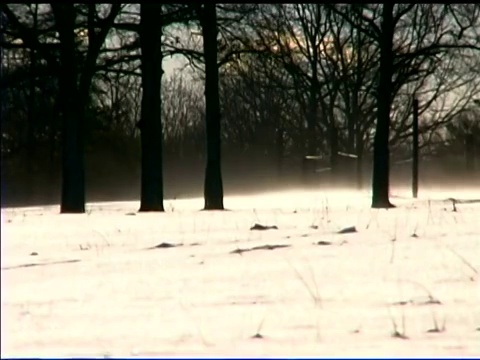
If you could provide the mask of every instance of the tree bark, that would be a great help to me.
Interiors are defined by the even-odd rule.
[[[51,3],[57,30],[59,34],[60,46],[59,107],[61,111],[62,130],[62,180],[61,213],[85,213],[85,161],[84,156],[85,144],[85,133],[84,124],[86,108],[89,102],[90,90],[94,74],[97,59],[108,32],[121,8],[121,4],[113,2],[109,15],[102,22],[98,21],[95,4],[90,4],[88,8],[88,47],[86,56],[81,72],[78,66],[77,50],[75,28],[76,30],[76,9],[74,3]]]
[[[339,171],[339,158],[338,154],[339,150],[338,135],[338,131],[334,123],[333,117],[329,126],[330,148],[330,162],[331,172],[333,179],[338,179]]]
[[[37,56],[35,48],[30,48],[29,80],[28,107],[27,136],[27,143],[26,166],[27,172],[29,176],[30,182],[34,179],[33,173],[34,156],[36,148],[36,125],[37,121],[36,106],[36,76]],[[36,32],[38,25],[38,4],[35,4],[33,14],[33,24],[32,31]],[[28,189],[30,192],[33,184],[29,183]]]
[[[60,39],[60,69],[59,92],[62,126],[62,180],[61,213],[85,213],[84,146],[83,129],[83,101],[78,96],[77,80],[78,76],[74,27],[76,15],[73,4],[52,4],[56,24]]]
[[[147,3],[141,3],[141,19],[139,31],[142,57],[141,61],[142,81],[142,95],[140,129],[141,133],[141,197],[140,212],[155,211],[164,211],[163,198],[163,140],[161,110],[161,79],[163,75],[161,41],[162,43],[162,11],[161,4]]]
[[[413,145],[412,158],[412,192],[413,198],[418,198],[419,174],[419,137],[418,128],[419,106],[418,101],[415,97],[413,100],[413,112],[412,141]]]
[[[318,76],[318,59],[317,52],[313,51],[312,73],[312,77],[310,87],[308,107],[307,128],[308,135],[307,136],[307,147],[308,155],[316,155],[317,150],[316,137],[316,125],[318,113],[318,95],[319,91]]]
[[[34,193],[35,173],[34,160],[36,147],[36,125],[37,121],[36,106],[36,76],[35,72],[36,62],[36,49],[30,49],[29,84],[29,88],[27,102],[27,132],[26,155],[26,165],[27,179],[26,194],[29,199]],[[36,18],[34,13],[34,24]],[[33,28],[36,29],[36,23]]]
[[[302,170],[304,181],[309,184],[313,179],[313,175],[315,164],[311,161],[307,161],[305,156],[313,156],[317,155],[316,128],[318,113],[318,95],[319,91],[318,76],[318,55],[316,51],[313,51],[313,59],[311,63],[312,75],[309,86],[308,103],[306,122],[306,133],[304,158],[302,162],[303,169]]]
[[[381,33],[380,38],[380,59],[379,80],[377,90],[377,119],[376,130],[374,140],[372,195],[372,208],[388,208],[393,207],[389,200],[389,138],[390,116],[392,97],[393,53],[393,37],[394,33],[393,12],[394,3],[384,3],[382,13]]]
[[[356,153],[357,157],[356,172],[356,179],[357,189],[362,191],[363,185],[363,145],[363,136],[360,125],[359,117],[357,117],[356,122]]]
[[[216,3],[204,3],[203,10],[200,15],[202,29],[205,65],[205,91],[206,113],[206,130],[207,152],[207,161],[205,175],[204,190],[205,210],[223,210],[223,186],[221,170],[221,141],[219,87],[219,71],[217,61],[217,34]]]

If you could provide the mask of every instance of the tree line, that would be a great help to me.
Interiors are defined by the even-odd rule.
[[[62,213],[81,213],[85,211],[85,150],[92,136],[105,129],[141,139],[140,211],[163,211],[163,162],[167,149],[178,147],[179,141],[206,145],[204,196],[206,210],[223,209],[222,148],[227,145],[240,149],[257,144],[265,151],[271,152],[280,172],[285,154],[294,154],[300,158],[319,154],[327,156],[332,172],[339,167],[339,154],[345,153],[356,158],[358,179],[366,156],[372,155],[372,207],[383,208],[392,206],[389,199],[389,175],[392,147],[399,153],[409,153],[411,145],[413,103],[418,102],[420,146],[431,152],[449,141],[470,136],[480,139],[479,110],[479,6],[475,4],[217,4],[213,3],[157,4],[55,4],[18,3],[0,5],[2,25],[1,41],[2,53],[2,158],[17,152],[25,152],[28,167],[41,141],[59,150],[62,160],[62,187],[60,207]],[[170,57],[182,57],[186,62],[186,75],[165,79],[162,64]]]

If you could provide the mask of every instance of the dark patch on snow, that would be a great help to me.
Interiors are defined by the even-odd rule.
[[[410,338],[404,334],[396,330],[392,333],[392,337],[395,338],[401,339],[403,340],[407,340]]]
[[[38,252],[33,252],[29,255],[32,256],[38,256]]]
[[[261,231],[270,230],[278,230],[278,227],[275,225],[270,226],[266,225],[262,225],[257,223],[249,229],[252,230],[257,230]]]
[[[452,204],[452,212],[457,212],[457,208],[456,205],[459,204],[475,204],[480,202],[480,199],[461,199],[449,198],[445,201],[450,201]]]
[[[262,339],[265,337],[259,333],[257,333],[251,337],[253,338],[251,339]]]
[[[338,230],[338,234],[343,234],[356,233],[357,231],[355,226],[350,226],[352,227],[347,227],[339,231]]]
[[[440,305],[443,303],[434,297],[428,296],[424,298],[419,298],[407,300],[400,301],[392,303],[392,305],[400,306],[411,305]]]
[[[130,216],[136,216],[137,214],[133,212],[128,212],[130,213],[126,213],[125,215]]]
[[[56,261],[45,263],[31,263],[18,265],[7,267],[3,267],[0,269],[5,270],[10,270],[14,269],[27,268],[40,266],[44,266],[61,264],[76,263],[81,261],[77,259],[73,259],[71,260]]]
[[[309,227],[312,229],[317,230],[319,227],[317,225],[313,225]]]
[[[445,331],[445,329],[444,328],[440,328],[436,327],[434,328],[429,329],[425,332],[430,333],[441,333]]]
[[[229,212],[233,210],[225,208],[223,209],[206,209],[204,208],[199,211],[204,212],[208,212],[210,213],[215,212]]]
[[[471,204],[480,203],[480,199],[460,199],[450,198],[446,200],[448,201],[455,202],[455,203],[460,204]]]
[[[284,248],[291,247],[291,245],[283,244],[281,245],[265,245],[253,247],[252,248],[242,249],[239,248],[230,252],[232,254],[243,254],[243,252],[246,252],[258,250],[274,250],[280,248]]]
[[[318,241],[318,242],[314,244],[324,246],[332,245],[332,243],[328,241]]]
[[[178,247],[183,246],[183,244],[175,244],[164,242],[161,243],[150,248],[148,248],[152,250],[155,249],[162,249]]]

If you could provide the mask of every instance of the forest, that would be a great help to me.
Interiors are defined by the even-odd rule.
[[[164,211],[164,198],[203,194],[205,210],[222,210],[224,196],[242,189],[264,191],[275,186],[343,187],[355,189],[371,188],[371,207],[388,208],[395,205],[390,202],[390,185],[396,181],[409,183],[419,175],[421,184],[442,180],[449,185],[478,184],[480,137],[480,4],[282,4],[146,3],[139,4],[1,3],[0,8],[0,64],[2,206],[15,204],[60,203],[60,213],[84,213],[86,201],[140,198],[140,211]]]

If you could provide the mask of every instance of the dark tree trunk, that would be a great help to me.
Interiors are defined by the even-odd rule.
[[[374,142],[373,167],[372,196],[372,208],[388,208],[393,207],[389,200],[389,137],[390,115],[392,99],[393,50],[393,36],[394,32],[393,15],[394,3],[383,3],[382,19],[380,41],[380,62],[379,77],[377,91],[377,121]]]
[[[161,4],[147,3],[141,3],[141,19],[139,31],[142,56],[141,62],[142,80],[142,91],[141,118],[139,126],[141,131],[141,202],[139,211],[143,212],[152,211],[164,211],[163,198],[163,172],[162,153],[163,141],[161,111],[161,79],[163,74],[162,63],[161,39],[162,35],[162,15]]]
[[[362,134],[360,126],[359,118],[357,118],[356,125],[357,123],[356,130],[356,153],[357,157],[356,172],[356,179],[357,189],[361,190],[363,187],[363,143]]]
[[[338,154],[339,150],[338,135],[338,131],[334,124],[334,121],[332,117],[329,130],[330,142],[330,162],[331,172],[333,176],[334,179],[338,176],[339,172],[339,160],[338,162],[339,157]]]
[[[339,145],[338,130],[335,123],[334,103],[334,99],[331,99],[330,106],[329,104],[328,111],[329,124],[328,127],[328,134],[330,146],[330,165],[332,177],[334,180],[338,176],[339,170]]]
[[[358,52],[356,57],[357,65],[355,71],[356,74],[355,79],[355,84],[353,96],[352,111],[352,120],[355,133],[355,148],[357,157],[356,172],[356,183],[358,191],[363,189],[363,154],[364,150],[363,131],[362,125],[365,117],[361,113],[359,102],[359,95],[363,82],[364,77],[363,68],[364,70],[362,49],[365,43],[362,34],[356,31],[356,47]]]
[[[35,72],[36,58],[35,49],[31,49],[30,60],[30,75],[29,82],[28,105],[28,112],[27,135],[27,145],[26,164],[27,172],[31,173],[33,169],[33,158],[35,151],[35,135],[36,113],[36,98],[35,93],[36,89],[35,80]]]
[[[35,48],[31,48],[30,51],[29,78],[29,89],[27,103],[27,133],[26,156],[26,166],[28,183],[26,190],[28,196],[32,195],[34,188],[35,177],[34,172],[34,166],[35,162],[34,160],[36,147],[36,129],[37,125],[36,102],[36,74],[37,54]],[[33,17],[33,23],[32,30],[34,34],[38,27],[38,4],[34,4]]]
[[[412,194],[414,198],[418,197],[419,172],[419,144],[418,123],[419,109],[418,100],[414,98],[413,101],[413,118],[412,135],[413,139],[412,164]]]
[[[31,175],[33,168],[33,158],[36,146],[35,142],[36,114],[36,73],[35,75],[37,60],[36,48],[30,49],[29,83],[28,106],[27,142],[27,163],[26,161],[27,172]],[[33,32],[36,32],[38,25],[38,4],[34,4],[35,9],[33,15]]]
[[[34,171],[36,142],[35,132],[36,124],[36,96],[35,92],[36,90],[35,81],[36,83],[35,75],[36,53],[35,49],[30,49],[29,90],[27,100],[27,129],[26,156],[27,185],[25,190],[28,197],[33,196],[35,179]],[[34,24],[34,29],[36,28]]]
[[[357,148],[356,144],[358,140],[358,130],[360,127],[359,120],[360,114],[359,116],[358,95],[358,89],[356,86],[352,89],[352,93],[347,92],[346,96],[347,114],[348,114],[347,121],[347,143],[346,145],[347,153],[353,155],[357,154]]]
[[[52,4],[57,28],[60,39],[60,77],[59,85],[62,128],[62,180],[61,213],[85,213],[84,149],[83,126],[83,115],[84,109],[82,99],[78,99],[77,82],[78,74],[77,69],[75,37],[74,31],[76,14],[73,4]]]
[[[318,77],[317,59],[316,52],[314,50],[314,61],[312,64],[312,78],[310,86],[309,103],[308,115],[307,120],[307,155],[316,155],[317,148],[316,139],[316,125],[318,113],[318,94],[319,88],[317,76]]]
[[[357,113],[353,113],[352,115],[351,113],[347,120],[347,149],[348,153],[353,154],[355,153],[355,139],[356,135],[355,131],[356,125],[356,119]]]
[[[302,174],[304,182],[309,183],[313,178],[313,174],[315,165],[313,161],[307,161],[305,156],[313,156],[317,155],[316,130],[316,125],[318,114],[318,95],[319,91],[318,76],[318,55],[315,50],[313,53],[313,58],[311,63],[312,77],[310,81],[309,90],[308,106],[306,120],[306,137],[304,157],[302,163]]]
[[[89,4],[88,11],[88,47],[86,57],[80,72],[78,65],[75,29],[76,29],[76,10],[73,3],[51,3],[57,30],[59,34],[60,44],[59,106],[61,113],[62,131],[62,180],[61,213],[85,213],[85,175],[84,144],[85,133],[84,124],[86,108],[89,102],[90,89],[98,56],[109,30],[121,8],[121,3],[113,3],[108,16],[100,21],[96,12],[96,4]]]
[[[204,190],[205,210],[223,210],[223,186],[221,170],[221,144],[220,119],[219,82],[219,71],[217,61],[217,32],[216,7],[215,3],[204,3],[203,10],[200,15],[202,28],[205,64],[205,83],[206,121],[207,159],[205,177]]]

